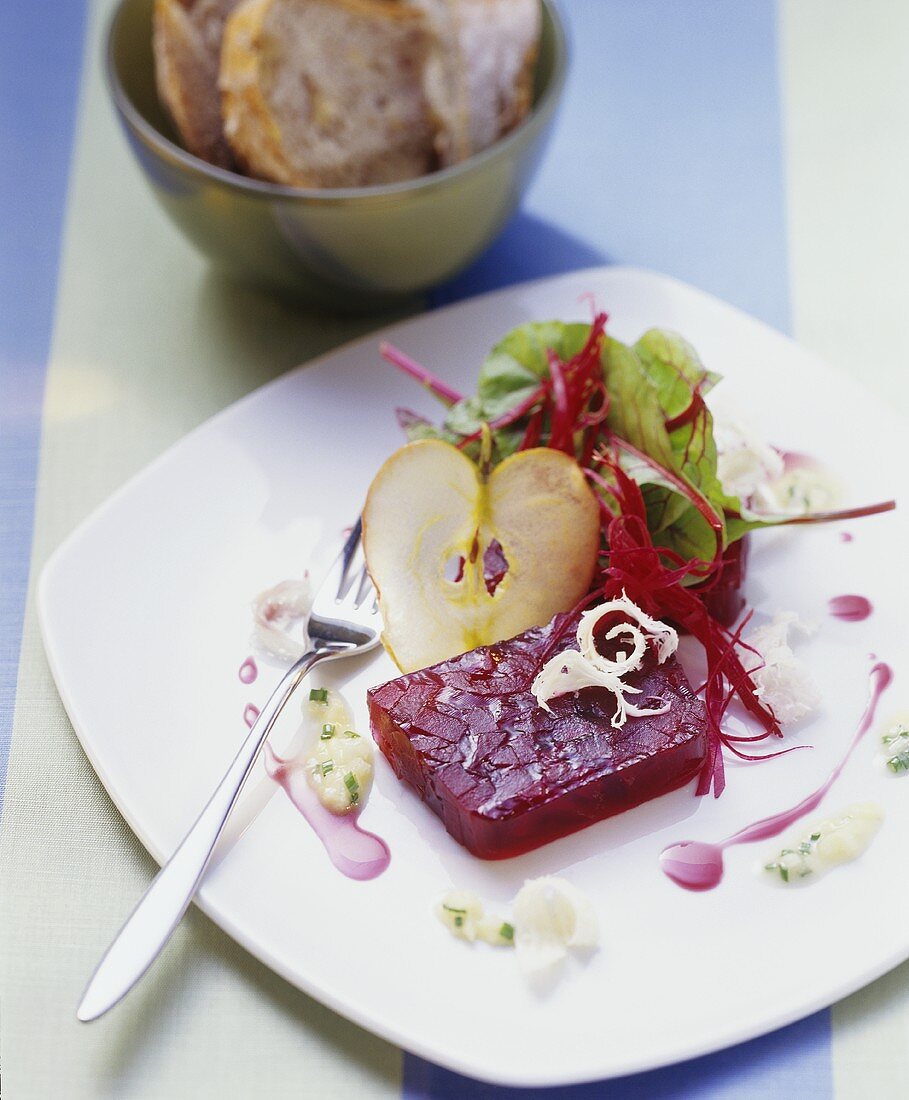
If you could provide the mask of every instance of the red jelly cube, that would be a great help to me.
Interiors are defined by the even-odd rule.
[[[695,696],[680,664],[672,657],[660,666],[653,656],[628,681],[643,690],[634,703],[645,708],[668,702],[668,712],[648,717],[629,717],[620,730],[611,726],[616,698],[605,689],[591,688],[551,700],[551,714],[538,706],[530,688],[543,662],[556,653],[576,645],[573,620],[562,614],[549,624],[492,646],[482,647],[371,689],[368,694],[371,727],[377,743],[399,777],[411,784],[455,839],[480,858],[497,859],[518,855],[686,784],[703,766],[707,747],[707,719],[703,703]]]

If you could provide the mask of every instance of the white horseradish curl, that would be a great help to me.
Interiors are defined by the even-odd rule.
[[[548,711],[550,699],[591,687],[606,688],[616,697],[617,707],[611,723],[614,728],[621,728],[629,717],[643,717],[665,713],[669,708],[668,704],[656,709],[646,709],[635,706],[627,697],[641,693],[641,689],[624,682],[623,677],[639,669],[649,646],[653,644],[660,665],[674,654],[678,646],[678,634],[672,627],[649,616],[623,592],[621,596],[582,613],[577,630],[578,648],[559,653],[546,663],[534,679],[531,689],[540,707]],[[595,627],[605,616],[616,613],[626,616],[625,620],[611,627],[603,638],[608,642],[627,637],[630,649],[617,649],[615,659],[607,658],[597,650],[594,639]]]
[[[302,580],[286,580],[260,593],[251,604],[254,624],[253,639],[256,646],[277,660],[295,662],[307,651],[304,643],[291,636],[288,630],[292,625],[308,616],[312,606],[312,588],[307,574]]]

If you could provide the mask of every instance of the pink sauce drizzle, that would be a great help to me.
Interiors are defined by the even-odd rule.
[[[386,870],[390,861],[390,852],[386,843],[376,835],[362,829],[357,823],[356,814],[344,815],[333,814],[323,806],[307,781],[302,762],[282,759],[266,744],[264,748],[265,767],[269,776],[282,787],[296,808],[311,826],[323,844],[333,865],[349,878],[362,881],[374,878]]]
[[[831,598],[828,602],[828,609],[831,615],[844,621],[853,622],[863,621],[871,615],[873,608],[872,602],[863,596],[852,594],[845,594]]]
[[[261,711],[255,705],[250,703],[245,708],[243,717],[246,725],[251,729],[259,715]]]
[[[844,531],[840,533],[840,541],[844,543],[849,543],[854,540],[854,536],[849,532]]]
[[[239,669],[238,674],[240,681],[244,684],[252,684],[258,678],[258,667],[253,657],[248,657],[242,664]]]
[[[868,702],[849,747],[840,761],[820,787],[793,807],[753,823],[719,843],[684,841],[667,847],[660,855],[661,870],[676,884],[690,890],[707,890],[718,886],[723,876],[723,851],[734,845],[759,841],[775,837],[805,815],[815,810],[843,770],[854,750],[872,724],[879,699],[893,679],[893,671],[887,663],[877,662],[871,670]]]

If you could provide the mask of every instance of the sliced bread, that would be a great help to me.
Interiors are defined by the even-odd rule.
[[[541,0],[408,0],[425,11],[435,32],[436,42],[424,72],[426,92],[437,127],[435,145],[442,165],[452,164],[486,148],[518,124],[527,114],[532,103],[533,77],[541,28]]]
[[[413,5],[425,13],[433,32],[433,40],[423,73],[424,87],[435,128],[434,146],[442,167],[456,163],[471,155],[469,120],[468,85],[465,73],[465,61],[461,54],[456,0],[409,0]]]
[[[155,0],[153,23],[153,48],[159,97],[171,116],[186,150],[217,166],[228,168],[233,164],[231,151],[224,137],[217,84],[223,28],[228,15],[237,4],[237,0]]]
[[[253,175],[284,184],[311,187],[363,186],[418,177],[433,168],[435,127],[422,76],[435,44],[435,33],[424,11],[397,0],[247,0],[228,18],[221,58],[220,83],[225,134],[239,162]]]
[[[467,87],[468,117],[468,140],[471,153],[485,149],[521,122],[532,106],[534,68],[538,53],[542,18],[540,0],[452,0],[458,29],[459,48]]]

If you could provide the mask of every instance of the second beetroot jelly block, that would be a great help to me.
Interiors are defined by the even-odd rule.
[[[628,681],[642,688],[641,706],[655,699],[671,705],[665,714],[629,719],[621,729],[611,727],[615,696],[599,687],[552,700],[550,714],[538,706],[529,686],[544,660],[574,643],[574,631],[566,616],[558,616],[551,623],[504,642],[480,648],[373,688],[369,693],[370,720],[375,739],[399,777],[411,784],[459,842],[480,858],[495,859],[517,855],[684,785],[701,769],[707,750],[707,720],[703,704],[694,694],[680,665],[673,657],[660,666],[653,657]]]

